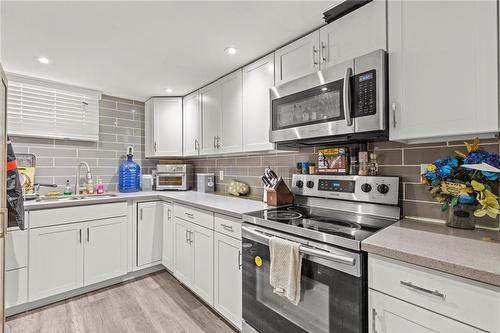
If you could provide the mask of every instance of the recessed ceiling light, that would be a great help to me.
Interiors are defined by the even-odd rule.
[[[43,64],[49,64],[50,62],[50,60],[46,57],[42,56],[41,55],[38,59],[39,62]]]
[[[237,52],[236,48],[232,47],[226,47],[228,48],[224,48],[226,49],[224,50],[227,54],[232,55],[236,54]]]
[[[323,91],[327,91],[327,87],[322,87],[321,90]]]
[[[164,91],[167,93],[172,93],[172,89],[170,88],[164,88]]]

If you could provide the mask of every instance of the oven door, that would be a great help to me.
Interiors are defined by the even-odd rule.
[[[171,189],[182,190],[186,189],[186,174],[182,173],[170,174],[172,173],[158,173],[157,175],[156,188],[160,190],[165,189]]]
[[[301,287],[301,299],[297,306],[274,293],[269,283],[270,279],[269,236],[277,236],[296,241],[297,239],[278,232],[244,226],[242,230],[243,266],[243,308],[244,332],[276,333],[287,332],[308,332],[323,333],[340,332],[347,333],[354,332],[358,333],[367,331],[367,289],[363,266],[364,258],[358,253],[340,250],[341,256],[354,258],[354,264],[350,263],[332,260],[326,260],[319,256],[304,254],[302,264]]]
[[[355,132],[355,127],[350,108],[351,102],[350,84],[344,85],[345,81],[349,82],[354,70],[354,60],[346,62],[284,84],[271,89],[271,141],[277,142],[324,137],[338,135],[345,135]]]

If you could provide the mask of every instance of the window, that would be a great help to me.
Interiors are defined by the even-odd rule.
[[[99,127],[99,106],[100,92],[88,90],[11,74],[8,77],[7,110],[7,131],[9,135],[48,138],[81,140],[88,141],[98,141]]]

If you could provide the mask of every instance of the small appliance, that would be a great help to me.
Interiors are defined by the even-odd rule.
[[[189,190],[193,188],[193,178],[194,178],[192,165],[188,164],[159,164],[156,168],[156,190]]]
[[[199,173],[195,176],[197,176],[197,190],[198,192],[209,193],[213,193],[215,189],[215,174],[213,173]]]

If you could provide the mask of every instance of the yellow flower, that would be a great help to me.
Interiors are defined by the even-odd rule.
[[[431,172],[436,170],[436,166],[433,164],[429,164],[431,165],[428,165],[426,169]]]
[[[479,149],[479,145],[480,141],[479,138],[475,138],[474,142],[471,144],[464,142],[464,143],[466,147],[468,152],[474,152],[478,150]]]
[[[458,157],[463,158],[467,157],[465,156],[467,155],[459,151],[455,151],[455,153]]]
[[[478,182],[474,180],[471,181],[471,186],[472,186],[474,190],[479,192],[484,191],[485,187],[483,184]]]

